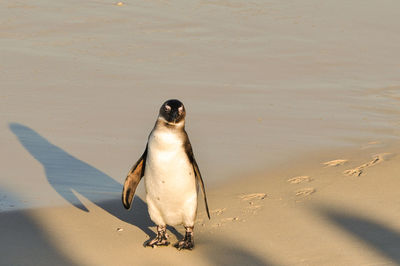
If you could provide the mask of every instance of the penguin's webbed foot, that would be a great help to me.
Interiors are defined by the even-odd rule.
[[[167,246],[171,243],[165,239],[160,239],[157,237],[149,241],[146,245],[147,246],[153,247],[153,248],[157,246]]]
[[[185,227],[186,231],[184,239],[175,244],[175,247],[179,250],[186,249],[191,250],[194,248],[193,231],[193,227]]]
[[[168,235],[166,232],[166,227],[164,226],[157,226],[157,236],[153,239],[146,243],[146,246],[150,246],[154,248],[154,247],[159,246],[167,246],[171,243],[166,239],[168,239]]]
[[[175,243],[175,247],[179,250],[185,249],[192,250],[194,247],[194,243],[193,241],[183,240],[181,241],[179,241],[176,245]]]

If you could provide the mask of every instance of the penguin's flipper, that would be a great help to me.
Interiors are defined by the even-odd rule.
[[[133,167],[132,167],[127,176],[124,185],[122,195],[122,202],[124,206],[126,209],[130,209],[136,189],[140,181],[144,174],[147,154],[147,145],[146,148],[143,154]]]
[[[193,151],[190,143],[187,137],[187,141],[185,145],[185,149],[188,156],[189,160],[191,163],[192,164],[196,179],[201,188],[205,203],[205,206],[208,218],[210,219],[210,217],[208,205],[207,200],[204,183],[198,166],[196,161],[194,157]]]

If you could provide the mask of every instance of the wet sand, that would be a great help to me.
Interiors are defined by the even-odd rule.
[[[23,1],[0,3],[0,36],[2,41],[0,72],[0,217],[0,264],[97,265],[144,263],[218,265],[225,264],[236,265],[333,265],[398,264],[399,232],[396,195],[398,166],[397,157],[400,105],[400,62],[398,26],[399,4],[389,1],[322,2],[238,1],[127,1],[121,5],[108,1],[70,1],[63,3],[41,0],[33,2]],[[120,201],[121,185],[129,168],[142,153],[149,133],[154,124],[160,104],[169,98],[180,98],[187,108],[187,129],[206,184],[213,213],[211,221],[206,221],[201,204],[196,229],[196,249],[192,252],[177,252],[172,247],[153,250],[141,246],[154,233],[154,227],[147,214],[143,186],[139,188],[133,212],[125,212]],[[171,232],[172,239],[180,238],[181,230]]]

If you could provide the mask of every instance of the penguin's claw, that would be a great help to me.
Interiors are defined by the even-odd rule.
[[[193,226],[189,227],[190,226],[185,227],[186,231],[184,239],[178,242],[175,246],[178,250],[186,249],[191,250],[194,248],[193,231]]]
[[[154,247],[159,246],[167,246],[171,243],[167,240],[169,236],[168,235],[166,232],[166,227],[164,226],[157,226],[157,236],[153,239],[146,243],[146,246],[150,246],[154,248]]]
[[[179,250],[185,249],[192,250],[194,247],[194,242],[187,239],[183,239],[185,240],[179,241],[176,245],[175,243],[175,247]]]
[[[171,243],[170,242],[166,240],[168,239],[160,239],[157,237],[153,239],[146,244],[146,246],[149,246],[153,248],[159,246],[167,246]]]

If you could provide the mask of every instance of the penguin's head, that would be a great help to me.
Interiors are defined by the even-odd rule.
[[[160,118],[164,119],[167,124],[171,125],[175,125],[181,123],[179,122],[184,122],[184,120],[186,113],[183,103],[178,100],[174,99],[173,99],[166,101],[161,107],[159,113],[159,118]]]

